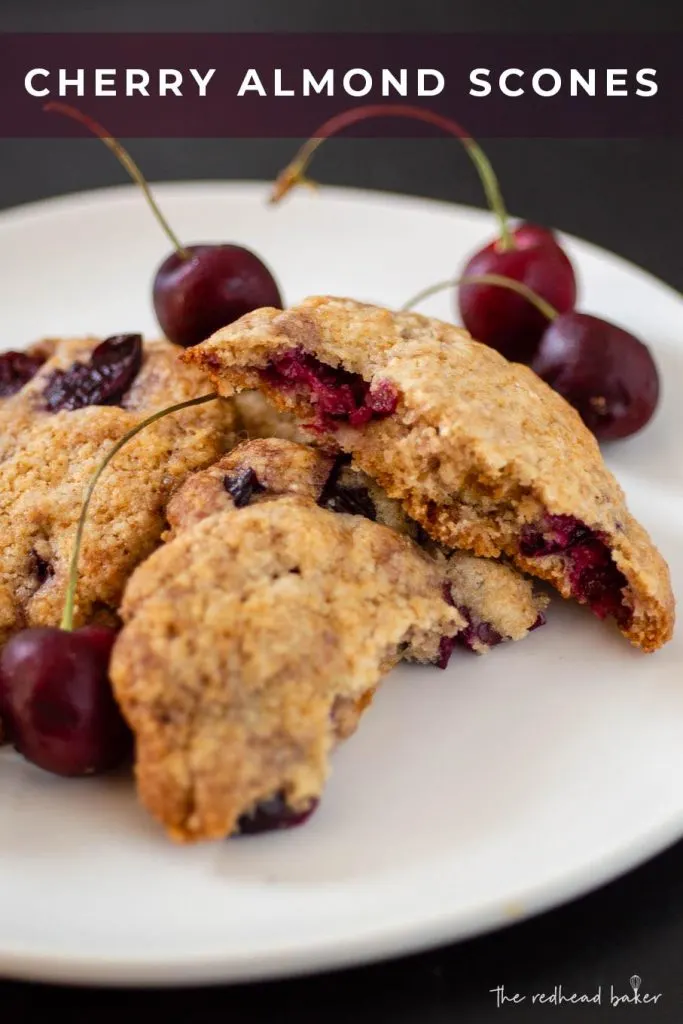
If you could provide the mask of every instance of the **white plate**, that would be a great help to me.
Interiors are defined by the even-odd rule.
[[[317,815],[300,831],[189,848],[175,848],[137,805],[128,778],[67,781],[43,774],[6,749],[0,753],[0,974],[77,982],[162,983],[265,977],[361,962],[475,934],[534,913],[584,892],[647,858],[683,834],[683,695],[680,636],[655,656],[640,655],[608,627],[557,598],[545,629],[480,659],[462,652],[447,670],[400,668],[388,682],[355,737],[337,753],[327,794]],[[427,201],[335,189],[295,196],[278,210],[265,206],[266,185],[209,183],[162,186],[156,191],[178,234],[187,241],[232,240],[252,246],[274,267],[290,303],[310,293],[347,294],[396,306],[425,284],[458,271],[466,254],[492,234],[490,215]],[[43,335],[156,330],[150,304],[150,276],[168,248],[142,198],[132,187],[49,201],[1,215],[3,346],[21,346]],[[565,240],[580,269],[583,307],[621,322],[653,344],[662,372],[665,398],[656,419],[639,437],[610,448],[606,456],[627,490],[634,513],[643,519],[672,565],[675,586],[683,593],[683,401],[683,302],[674,292],[626,262],[579,241]],[[442,297],[424,308],[449,318],[449,299]]]

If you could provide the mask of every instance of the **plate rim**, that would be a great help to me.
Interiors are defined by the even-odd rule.
[[[418,925],[405,922],[380,936],[365,933],[362,937],[334,938],[312,951],[310,946],[278,948],[238,957],[202,952],[186,955],[128,959],[120,956],[60,956],[49,951],[27,953],[0,950],[0,979],[84,985],[88,987],[137,987],[142,988],[232,984],[301,977],[331,971],[338,971],[419,954],[438,947],[455,944],[491,933],[506,930],[540,915],[563,907],[575,899],[595,893],[671,847],[683,837],[683,809],[656,830],[649,830],[640,841],[601,860],[599,869],[588,863],[566,875],[561,894],[551,880],[535,890],[523,906],[492,905],[462,914],[456,928],[448,914],[436,919],[424,920]]]
[[[521,922],[602,887],[672,846],[683,834],[683,807],[655,829],[650,827],[628,844],[602,856],[598,866],[589,862],[563,873],[562,883],[552,879],[519,895],[521,906],[511,907],[494,903],[464,913],[443,911],[417,922],[411,920],[362,933],[360,937],[332,938],[312,950],[311,943],[245,954],[243,958],[198,951],[192,954],[128,959],[124,956],[79,956],[42,951],[0,948],[0,977],[91,985],[138,986],[204,984],[252,981],[304,975],[326,970],[339,969],[415,953],[451,942],[458,942]],[[128,200],[139,192],[137,186],[128,183],[46,197],[0,210],[0,228],[27,218],[34,220],[51,213],[104,205],[111,199]],[[491,214],[487,209],[399,192],[329,185],[324,187],[320,200],[331,199],[424,210],[452,216],[464,215],[484,222]],[[153,191],[161,196],[205,194],[215,191],[254,196],[257,191],[269,188],[269,181],[233,179],[200,179],[188,181],[150,181]],[[676,289],[637,264],[594,243],[560,231],[558,236],[610,261],[616,268],[634,272],[678,303],[683,303],[683,297]]]
[[[477,218],[490,218],[494,216],[488,208],[415,194],[387,190],[330,184],[321,184],[317,196],[323,203],[327,195],[338,200],[383,202],[389,205],[405,206],[418,205],[432,209],[436,212],[454,214],[460,213]],[[23,215],[30,217],[81,202],[94,203],[109,196],[127,198],[140,193],[139,187],[132,182],[74,191],[27,201],[0,209],[0,225],[6,220],[20,219]],[[198,189],[203,191],[218,190],[243,191],[250,196],[258,189],[262,189],[265,196],[273,181],[268,179],[235,179],[202,178],[187,180],[179,179],[147,180],[153,192],[191,191]],[[683,293],[637,262],[596,243],[567,231],[556,229],[556,233],[561,239],[588,249],[593,256],[608,257],[624,269],[636,272],[647,279],[654,286],[667,291],[672,299],[683,302]],[[509,211],[510,221],[521,221],[526,218]],[[296,196],[290,196],[283,203],[296,202]]]

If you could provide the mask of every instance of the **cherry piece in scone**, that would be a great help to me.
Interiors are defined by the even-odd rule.
[[[211,334],[257,308],[265,306],[281,308],[283,304],[279,289],[271,272],[259,257],[249,249],[236,244],[208,243],[188,245],[182,244],[161,211],[140,169],[125,148],[96,121],[68,104],[52,101],[45,105],[44,110],[59,113],[80,123],[104,142],[144,193],[151,211],[173,246],[173,251],[162,263],[156,272],[153,284],[153,302],[159,325],[169,340],[184,347],[190,347],[204,340]]]
[[[198,344],[216,331],[257,308],[265,306],[282,308],[282,299],[277,285],[270,271],[256,254],[240,245],[224,244],[220,245],[196,244],[171,253],[163,262],[155,275],[153,287],[153,302],[158,321],[166,337],[177,344],[188,347]]]
[[[520,282],[560,313],[572,310],[576,300],[576,282],[572,264],[550,230],[530,224],[522,224],[511,232],[512,244],[506,246],[500,237],[470,258],[462,274],[464,278],[495,274]],[[547,325],[547,319],[535,306],[513,291],[482,283],[462,283],[458,295],[458,304],[463,323],[474,339],[491,346],[513,362],[531,363]]]
[[[16,351],[9,351],[0,354],[0,398],[5,398],[17,393],[26,384],[32,379],[45,361],[43,357],[32,355],[26,352]]]
[[[258,479],[257,475],[253,468],[247,467],[233,474],[226,474],[223,482],[225,490],[229,493],[232,498],[236,508],[241,508],[248,505],[255,494],[262,493],[265,489]]]
[[[557,317],[547,327],[531,368],[577,410],[588,427],[599,440],[614,440],[633,435],[645,426],[653,415],[658,403],[660,387],[657,367],[647,346],[629,332],[598,317],[574,311]]]
[[[68,410],[72,411],[90,406],[114,405],[120,402],[133,383],[142,365],[143,347],[141,334],[125,334],[106,339],[95,348],[87,362],[76,362],[66,370],[57,370],[49,376],[43,392],[43,400],[47,409],[52,412]]]
[[[293,828],[305,823],[317,808],[319,801],[313,799],[305,809],[296,811],[289,807],[283,795],[277,794],[271,798],[262,801],[251,811],[241,816],[238,822],[237,830],[240,835],[256,834]]]
[[[398,404],[399,394],[392,382],[387,380],[378,380],[371,385],[358,374],[325,364],[301,348],[293,348],[275,357],[262,372],[263,379],[271,385],[283,389],[300,389],[306,394],[315,408],[316,420],[308,425],[312,430],[333,431],[342,424],[347,423],[354,427],[362,427],[371,421],[386,418],[394,413]]]
[[[564,560],[572,596],[586,604],[601,620],[611,615],[626,629],[633,614],[624,601],[624,592],[628,586],[628,582],[615,563],[604,537],[573,516],[557,514],[546,514],[540,522],[523,527],[520,543],[520,552],[524,557],[534,559],[561,555]]]
[[[131,746],[131,736],[114,699],[108,677],[109,658],[116,635],[112,629],[99,626],[89,626],[73,631],[51,628],[26,629],[7,642],[0,656],[0,717],[10,740],[27,760],[52,773],[65,776],[81,776],[103,772],[119,765],[126,758]]]

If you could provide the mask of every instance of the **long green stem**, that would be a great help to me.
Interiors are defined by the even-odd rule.
[[[154,216],[179,256],[184,259],[190,259],[190,254],[180,241],[170,226],[160,209],[145,178],[136,163],[121,143],[109,134],[103,126],[94,119],[83,113],[71,105],[56,101],[50,101],[43,106],[43,111],[61,114],[81,124],[99,138],[115,156],[134,181],[142,190]]]
[[[518,294],[528,300],[543,315],[551,322],[559,315],[557,310],[548,302],[523,283],[499,274],[482,274],[480,275],[470,275],[460,278],[444,280],[428,287],[419,292],[400,307],[402,311],[408,311],[414,306],[442,291],[464,285],[491,285],[505,288]]]
[[[326,121],[300,149],[293,160],[277,177],[271,195],[271,202],[278,202],[290,189],[299,184],[313,184],[304,174],[315,152],[324,140],[352,125],[369,118],[395,117],[419,120],[435,126],[458,139],[463,145],[475,166],[484,189],[489,207],[499,222],[501,249],[508,250],[516,248],[509,228],[508,215],[497,178],[489,159],[474,138],[456,121],[430,110],[405,104],[392,105],[370,105],[358,108],[353,108]]]
[[[85,525],[92,496],[99,479],[118,452],[134,437],[148,426],[162,418],[178,411],[210,402],[218,398],[218,394],[209,394],[182,402],[158,411],[139,423],[117,441],[94,473],[87,487],[83,504],[76,531],[70,565],[64,609],[60,628],[69,631],[73,628],[74,605],[77,582],[79,559]]]

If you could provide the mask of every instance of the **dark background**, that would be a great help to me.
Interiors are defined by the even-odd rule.
[[[0,983],[0,1018],[14,1024],[63,1011],[72,1023],[158,1017],[168,1022],[249,1019],[253,1024],[291,1019],[303,1024],[355,1021],[382,1024],[461,1022],[585,1022],[630,1019],[671,1024],[683,1021],[683,847],[682,843],[649,864],[591,896],[535,920],[468,943],[374,967],[289,982],[177,992],[104,992]],[[124,0],[0,0],[0,31],[141,30],[250,31],[643,31],[683,29],[683,4],[678,0],[516,0]],[[681,139],[641,143],[633,141],[482,140],[501,178],[509,208],[518,215],[574,233],[616,251],[683,291],[683,262],[679,240],[683,231],[683,132]],[[325,147],[316,163],[316,175],[325,182],[388,189],[482,206],[481,188],[450,140],[421,141],[419,146],[403,141],[346,139]],[[104,148],[90,140],[76,141],[0,141],[0,207],[125,181],[124,173]],[[136,141],[132,149],[150,179],[271,178],[293,153],[292,141]],[[507,1006],[497,1009],[490,990],[503,983],[510,992],[550,991],[561,982],[566,992],[591,992],[603,984],[603,1006]],[[663,994],[657,1005],[611,1008],[608,1004],[609,986],[626,993],[632,973],[643,977],[643,991]]]
[[[213,31],[538,31],[663,31],[683,28],[682,0],[117,0],[0,0],[0,29],[6,31]],[[679,246],[683,189],[683,127],[680,140],[648,141],[482,140],[500,176],[508,208],[515,214],[573,233],[617,251],[683,291],[683,262]],[[420,142],[340,139],[322,149],[314,170],[320,181],[377,188],[482,205],[480,181],[452,140],[444,138]],[[125,173],[103,147],[86,138],[59,142],[0,140],[0,206],[8,206],[46,196],[128,181]],[[293,140],[236,141],[232,140],[136,140],[130,146],[150,180],[206,178],[272,178],[294,153]]]

